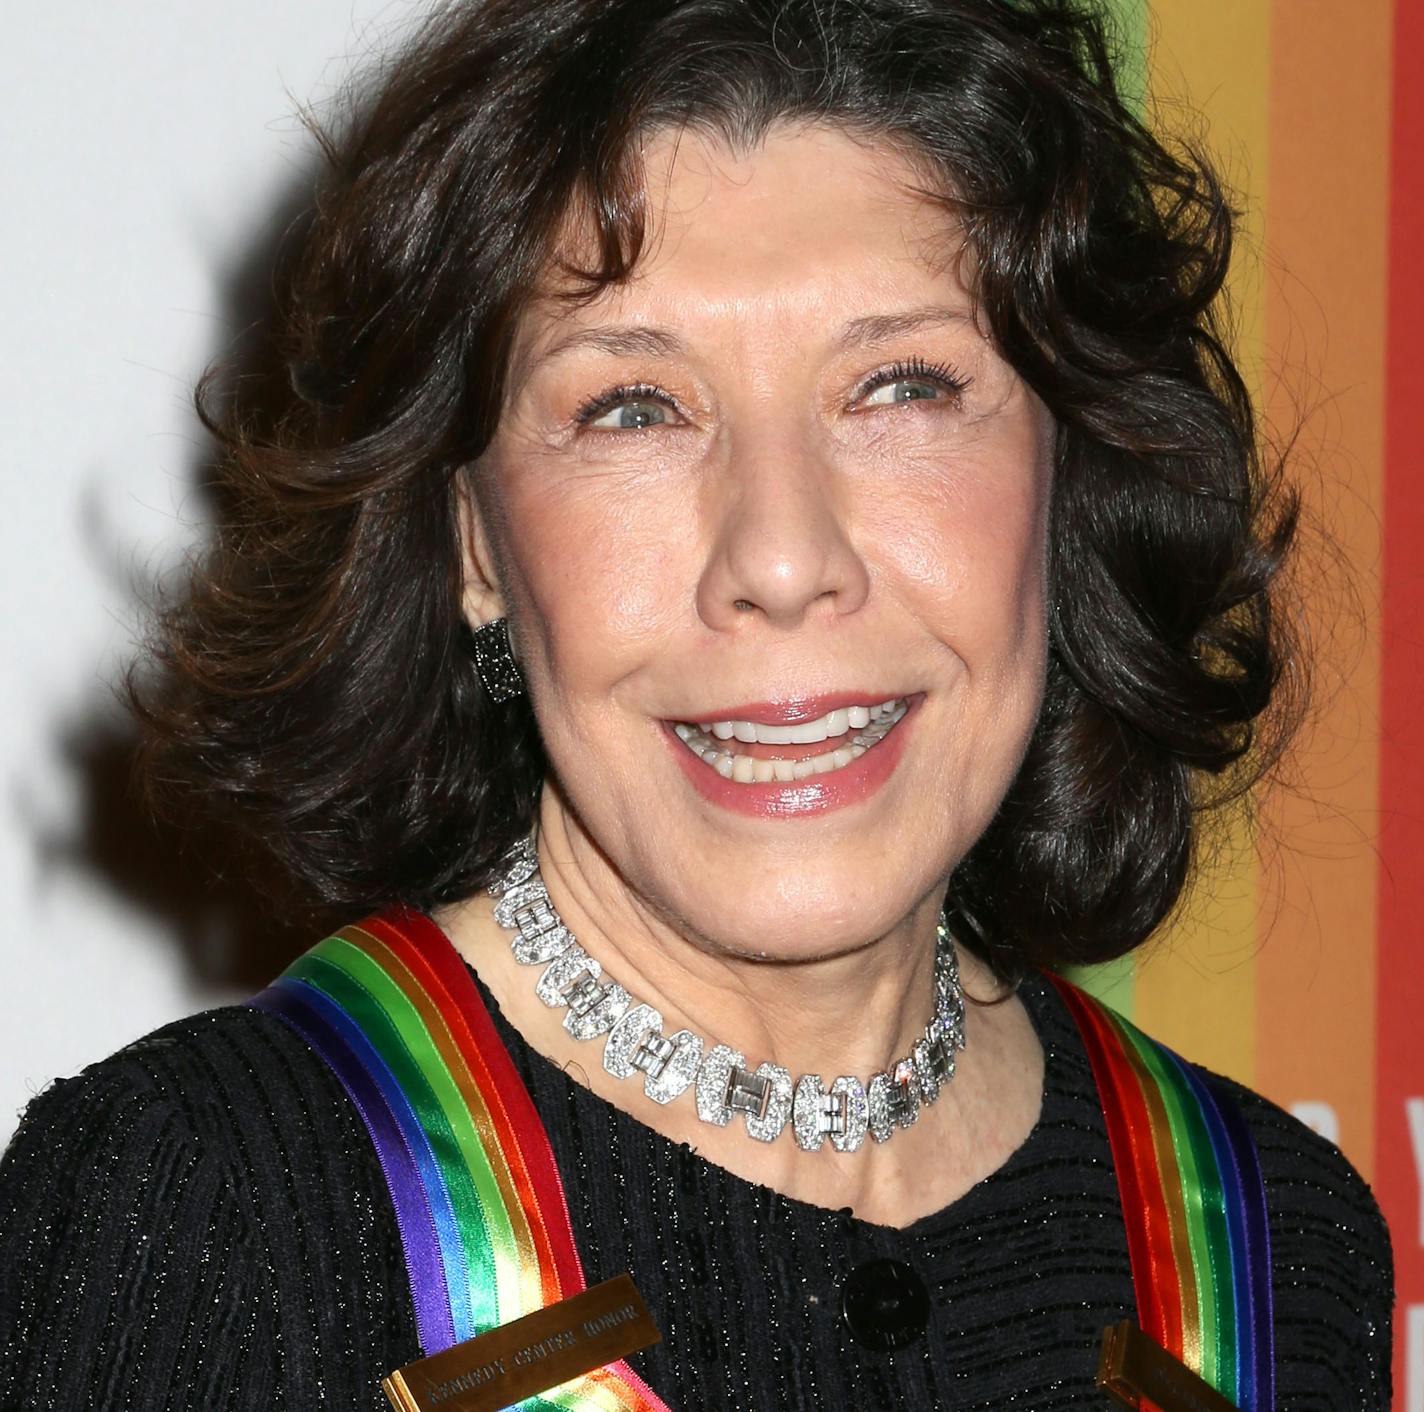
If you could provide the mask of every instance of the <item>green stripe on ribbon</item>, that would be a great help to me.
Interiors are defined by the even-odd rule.
[[[1163,1097],[1173,1147],[1181,1172],[1180,1180],[1187,1220],[1188,1243],[1196,1277],[1202,1358],[1201,1376],[1215,1388],[1234,1388],[1237,1383],[1237,1334],[1230,1234],[1224,1203],[1222,1174],[1195,1095],[1187,1089],[1179,1071],[1166,1060],[1156,1045],[1127,1020],[1114,1016],[1120,1030],[1154,1080]]]
[[[391,1069],[426,1132],[445,1180],[469,1267],[473,1319],[480,1330],[491,1329],[519,1313],[516,1245],[490,1163],[453,1076],[430,1040],[428,1027],[402,989],[363,948],[336,936],[299,960],[289,972],[322,990],[353,1017]],[[509,1312],[501,1319],[501,1306]]]

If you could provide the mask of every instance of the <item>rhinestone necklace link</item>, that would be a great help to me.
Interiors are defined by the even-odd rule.
[[[601,964],[580,946],[555,909],[542,880],[532,839],[525,839],[506,856],[492,891],[495,921],[512,935],[512,953],[521,964],[544,967],[534,990],[546,1006],[566,1010],[563,1028],[578,1041],[604,1040],[603,1068],[621,1080],[641,1074],[647,1097],[667,1105],[691,1088],[699,1120],[723,1128],[740,1115],[750,1138],[771,1143],[790,1123],[797,1145],[807,1151],[819,1151],[827,1140],[836,1152],[855,1152],[868,1134],[877,1142],[886,1142],[898,1128],[913,1126],[922,1107],[934,1102],[956,1071],[956,1052],[964,1047],[964,1005],[955,949],[943,924],[938,927],[934,967],[933,1016],[906,1056],[865,1081],[841,1075],[827,1087],[819,1075],[806,1074],[794,1082],[788,1069],[765,1061],[750,1070],[744,1054],[722,1043],[711,1045],[686,1028],[665,1036],[663,1015],[603,974]]]

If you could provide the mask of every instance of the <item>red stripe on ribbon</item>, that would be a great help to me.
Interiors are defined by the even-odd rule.
[[[582,1292],[586,1282],[568,1214],[565,1192],[544,1127],[465,965],[444,933],[425,914],[398,908],[364,924],[380,935],[423,982],[449,1025],[472,1076],[489,1109],[516,1184],[520,1202],[539,1247],[547,1303]]]
[[[1067,981],[1049,976],[1078,1023],[1099,1090],[1123,1206],[1139,1323],[1143,1331],[1180,1359],[1184,1351],[1182,1295],[1162,1175],[1158,1163],[1150,1114],[1135,1071],[1123,1051],[1121,1038],[1093,1003]]]
[[[500,1143],[512,1170],[522,1166],[524,1179],[516,1184],[532,1230],[547,1237],[545,1246],[553,1262],[558,1286],[550,1302],[582,1291],[587,1285],[575,1242],[564,1189],[545,1130],[467,968],[447,936],[428,916],[410,909],[394,908],[362,925],[379,934],[420,977],[447,1020],[500,1133]],[[638,1412],[669,1412],[666,1405],[624,1359],[587,1374],[588,1380],[622,1399],[626,1391]]]

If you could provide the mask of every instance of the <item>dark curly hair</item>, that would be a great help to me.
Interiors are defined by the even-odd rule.
[[[494,706],[478,686],[461,606],[459,477],[476,474],[501,412],[506,356],[523,301],[554,258],[560,229],[577,208],[597,231],[596,267],[575,271],[585,293],[628,277],[645,239],[637,139],[685,124],[745,147],[781,121],[831,123],[913,155],[932,195],[967,233],[974,292],[999,348],[1051,411],[1058,426],[1050,534],[1050,649],[1045,701],[1025,762],[991,825],[955,871],[947,902],[950,924],[1006,978],[1028,965],[1111,959],[1144,941],[1180,897],[1208,810],[1242,797],[1283,746],[1292,657],[1275,597],[1297,510],[1259,450],[1250,399],[1227,348],[1220,296],[1231,252],[1232,210],[1207,161],[1153,136],[1117,90],[1111,30],[1099,8],[1071,0],[473,0],[441,7],[326,146],[330,167],[282,282],[273,331],[286,377],[275,400],[238,381],[222,399],[208,381],[198,405],[222,444],[216,537],[160,620],[152,672],[134,678],[149,788],[243,822],[305,897],[343,909],[452,900],[484,885],[503,850],[530,827],[546,764],[527,700]]]

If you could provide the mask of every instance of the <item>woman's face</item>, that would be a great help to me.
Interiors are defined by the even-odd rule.
[[[793,957],[831,954],[885,933],[936,890],[987,825],[1019,765],[1040,704],[1045,662],[1044,557],[1053,425],[1044,408],[975,323],[971,299],[955,273],[946,214],[908,191],[919,177],[907,159],[828,129],[781,129],[744,157],[691,135],[653,142],[646,156],[651,241],[632,281],[582,306],[539,300],[522,321],[511,365],[507,408],[480,475],[473,574],[498,581],[564,809],[645,903],[691,938],[744,955]]]

